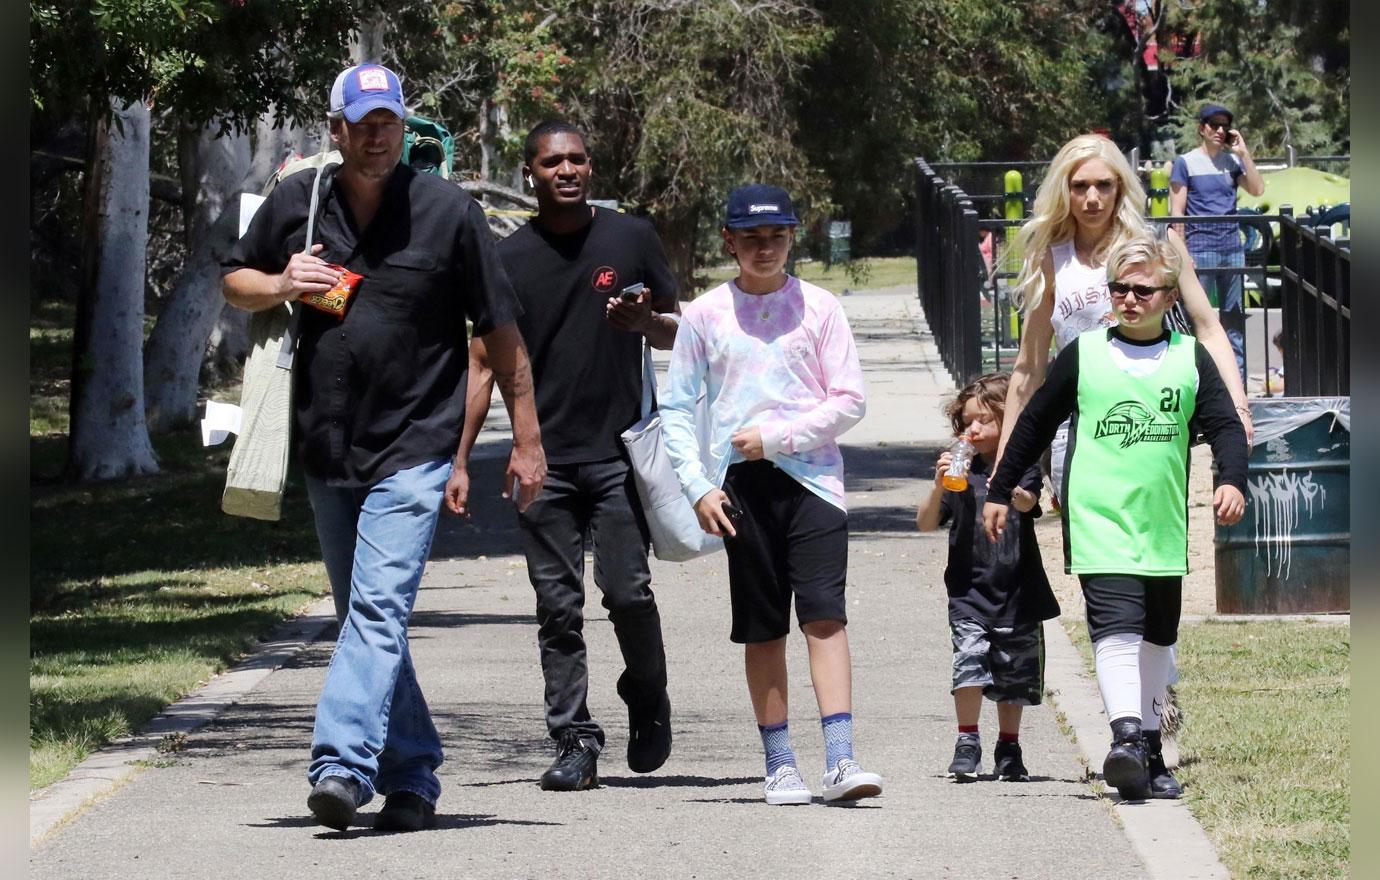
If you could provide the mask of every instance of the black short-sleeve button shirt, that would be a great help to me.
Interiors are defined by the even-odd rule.
[[[513,320],[521,311],[479,204],[455,184],[400,164],[388,181],[382,203],[368,227],[360,232],[341,190],[333,184],[323,191],[314,238],[325,247],[320,257],[364,276],[343,320],[308,307],[302,309],[294,387],[294,447],[306,472],[337,487],[367,487],[401,470],[455,454],[463,421],[467,358],[466,317],[478,336]],[[303,251],[314,170],[304,170],[280,181],[222,265],[224,274],[246,267],[270,273],[282,272],[293,253]]]

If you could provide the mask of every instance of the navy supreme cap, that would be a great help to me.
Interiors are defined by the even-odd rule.
[[[1211,117],[1220,115],[1226,117],[1229,123],[1234,119],[1233,115],[1225,106],[1214,103],[1207,103],[1199,110],[1198,117],[1200,123],[1205,122]]]
[[[724,225],[729,228],[745,228],[774,225],[798,226],[799,222],[789,196],[783,188],[762,184],[750,184],[733,189],[728,196]]]

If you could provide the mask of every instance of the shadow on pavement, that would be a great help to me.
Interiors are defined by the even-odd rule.
[[[760,778],[754,777],[728,778],[717,778],[689,775],[670,775],[672,776],[600,777],[601,785],[614,788],[629,788],[648,789],[666,787],[696,787],[703,788],[760,783]]]
[[[519,820],[499,819],[491,815],[444,814],[437,813],[437,830],[452,830],[499,826],[559,826],[564,823],[529,820]],[[301,816],[269,818],[262,822],[244,823],[245,827],[258,828],[303,828],[320,827],[313,817]],[[398,832],[375,832],[372,828],[362,826],[341,831],[323,831],[314,836],[318,839],[345,840],[382,836]]]

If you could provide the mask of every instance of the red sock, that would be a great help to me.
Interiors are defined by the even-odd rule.
[[[1019,742],[1019,732],[999,732],[999,742]]]
[[[979,734],[979,725],[958,725],[958,730],[960,735],[968,734],[975,735]]]

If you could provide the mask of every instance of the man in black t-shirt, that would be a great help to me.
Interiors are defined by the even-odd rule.
[[[293,300],[299,319],[293,379],[293,436],[303,470],[341,631],[316,710],[308,806],[320,823],[342,831],[376,792],[387,797],[372,827],[403,832],[435,826],[442,746],[416,679],[407,641],[407,625],[431,545],[464,416],[466,317],[486,344],[514,423],[514,447],[508,473],[521,484],[520,508],[539,493],[545,470],[527,359],[514,319],[520,311],[480,207],[457,186],[399,163],[406,114],[399,79],[388,68],[366,63],[341,72],[331,92],[328,124],[343,161],[330,175],[305,170],[287,177],[273,190],[224,264],[224,296],[235,306],[259,312]],[[342,314],[307,308],[309,297],[331,292],[346,271],[363,276]],[[311,240],[307,241],[313,194],[319,196]]]
[[[592,166],[583,135],[569,123],[545,122],[533,129],[526,139],[524,173],[540,205],[536,218],[499,244],[499,252],[524,310],[518,324],[532,359],[538,413],[549,471],[542,493],[520,517],[530,581],[535,589],[548,730],[559,745],[556,760],[541,778],[543,789],[571,791],[597,786],[597,757],[605,742],[604,730],[590,717],[586,702],[588,680],[583,625],[585,539],[593,539],[595,583],[599,586],[626,664],[617,688],[629,711],[628,765],[635,772],[651,772],[664,764],[672,744],[661,623],[650,583],[647,528],[619,434],[640,419],[642,340],[659,349],[671,349],[675,336],[676,284],[651,223],[587,204],[587,189]],[[485,341],[476,339],[471,347],[469,407],[459,460],[466,459],[485,416],[490,395]],[[458,469],[446,495],[453,511],[462,513],[469,477]],[[623,301],[619,291],[640,281],[646,288],[632,301]]]

